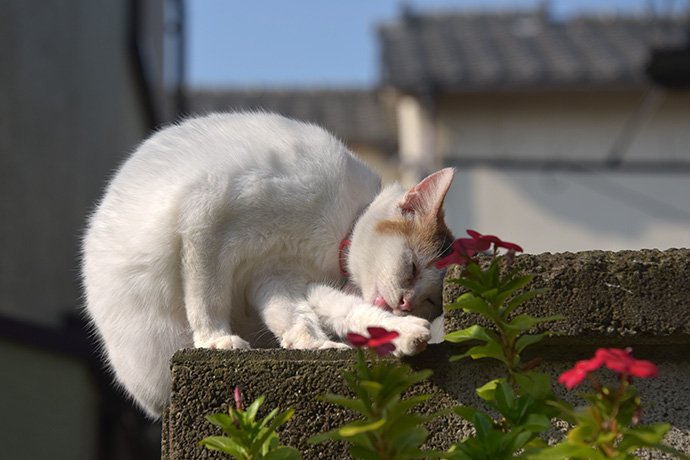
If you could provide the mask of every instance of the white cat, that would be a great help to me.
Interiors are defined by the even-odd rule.
[[[443,219],[442,203],[454,176],[452,168],[435,173],[406,193],[399,185],[381,189],[379,177],[353,156],[340,142],[319,127],[266,113],[213,114],[164,129],[145,141],[116,174],[89,223],[83,246],[83,278],[88,313],[100,334],[108,358],[119,381],[150,416],[158,417],[168,401],[170,382],[168,362],[174,351],[187,347],[225,348],[274,347],[313,349],[348,346],[339,341],[350,331],[365,334],[367,326],[379,326],[401,333],[394,343],[399,355],[420,353],[430,338],[429,321],[442,313],[442,273],[432,265],[454,240]]]

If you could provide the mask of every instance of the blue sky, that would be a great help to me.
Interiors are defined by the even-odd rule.
[[[188,47],[187,76],[189,85],[193,87],[301,87],[316,86],[355,87],[371,86],[376,83],[379,72],[376,26],[382,22],[394,21],[400,14],[403,1],[397,0],[187,0]],[[690,0],[551,0],[550,7],[554,15],[561,18],[584,12],[609,14],[622,12],[642,13],[651,5],[661,11],[687,9]],[[536,8],[540,0],[408,0],[403,3],[409,5],[416,11],[511,10]]]

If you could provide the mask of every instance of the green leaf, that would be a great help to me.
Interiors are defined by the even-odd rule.
[[[265,427],[272,418],[277,414],[279,409],[275,408],[265,417],[256,426],[257,429],[261,429]]]
[[[477,411],[474,415],[472,419],[472,423],[474,426],[476,431],[479,438],[484,438],[488,437],[489,433],[494,430],[494,424],[492,419],[485,414],[481,412]]]
[[[447,281],[450,283],[457,284],[463,286],[469,290],[473,293],[477,294],[481,294],[484,290],[483,285],[475,281],[470,280],[465,278],[459,279],[452,279]],[[453,305],[452,304],[446,307],[447,309],[452,309]]]
[[[298,460],[302,458],[300,452],[296,449],[291,447],[285,446],[281,446],[269,452],[268,454],[264,456],[264,460]]]
[[[353,390],[357,397],[363,401],[365,405],[370,404],[370,399],[369,395],[366,390],[359,384],[360,380],[359,376],[348,372],[344,372],[343,375],[344,378],[347,382],[349,387]]]
[[[503,452],[512,458],[515,452],[522,448],[535,436],[532,432],[524,430],[515,429],[505,433],[500,443],[499,450]]]
[[[307,441],[310,444],[319,444],[327,440],[334,439],[341,439],[341,436],[339,434],[339,429],[335,429],[327,432],[317,434],[309,438]]]
[[[534,275],[522,275],[524,276],[517,277],[511,280],[501,288],[501,292],[507,292],[512,293],[519,289],[523,288],[533,280]]]
[[[542,340],[545,336],[550,335],[549,331],[544,333],[536,334],[527,334],[523,335],[516,341],[515,346],[515,350],[518,354],[523,351],[526,347],[538,342]]]
[[[483,298],[479,297],[473,297],[454,304],[453,303],[453,308],[462,308],[466,312],[472,312],[480,314],[493,320],[496,320],[498,317],[496,313],[487,302]]]
[[[402,379],[398,380],[399,379],[394,380],[395,385],[390,390],[399,395],[403,391],[408,388],[415,384],[423,381],[430,377],[433,373],[433,371],[429,369],[425,369],[408,375]],[[409,367],[405,367],[405,372],[409,372]]]
[[[476,389],[477,394],[483,399],[489,401],[493,400],[495,396],[495,391],[498,384],[506,380],[503,378],[499,378],[488,382],[480,387]]]
[[[364,447],[360,446],[352,446],[349,448],[349,452],[352,457],[357,459],[372,460],[382,460],[379,454]]]
[[[520,334],[520,333],[529,329],[536,324],[558,320],[566,318],[562,315],[555,315],[547,317],[535,318],[528,315],[518,315],[511,320],[510,322],[505,324],[506,328],[510,329],[508,335],[511,339]]]
[[[618,449],[626,452],[630,452],[642,447],[649,447],[654,446],[660,443],[668,431],[671,427],[671,425],[666,423],[653,424],[655,425],[633,427],[625,431],[623,438],[619,444]]]
[[[479,411],[475,408],[471,406],[457,406],[453,408],[453,412],[469,422],[473,422],[472,421],[474,417]]]
[[[465,341],[472,340],[478,340],[489,341],[494,340],[487,329],[478,325],[474,325],[459,331],[455,331],[448,334],[444,336],[444,340],[446,340],[455,343],[461,343]]]
[[[408,429],[404,436],[400,436],[393,442],[399,453],[398,458],[405,458],[404,454],[408,451],[418,451],[418,448],[427,440],[428,432],[426,429],[419,427]]]
[[[433,395],[416,395],[398,402],[392,407],[391,414],[391,418],[397,416],[402,416],[409,410],[415,406],[433,397]]]
[[[472,276],[479,282],[483,284],[485,284],[485,278],[480,266],[475,263],[471,263],[466,266],[466,268],[467,272]]]
[[[265,395],[263,395],[259,397],[246,409],[245,413],[249,420],[253,421],[255,418],[259,408],[263,403],[265,399]]]
[[[425,422],[427,418],[423,416],[414,414],[416,415],[407,415],[399,417],[396,419],[390,419],[394,421],[390,425],[386,430],[386,435],[388,439],[393,440],[394,438],[401,437],[400,443],[408,435],[409,431],[415,428],[419,425]]]
[[[514,318],[509,322],[506,325],[508,328],[520,331],[524,331],[530,328],[539,322],[536,319],[528,315],[524,314],[523,315],[519,315]]]
[[[460,355],[456,355],[450,358],[451,362],[470,356],[472,359],[489,358],[497,359],[507,365],[508,362],[503,353],[501,346],[496,342],[492,341],[484,345],[472,347],[465,353]]]
[[[506,275],[501,278],[499,285],[499,287],[503,288],[519,274],[524,269],[521,267],[516,267],[509,271]]]
[[[380,383],[375,381],[360,381],[360,385],[371,395],[375,398],[380,392],[384,386]]]
[[[384,426],[387,420],[384,418],[383,418],[371,423],[367,423],[367,421],[359,421],[355,422],[345,425],[339,429],[339,434],[344,437],[350,437],[360,433],[365,432],[374,431]]]
[[[495,394],[496,406],[498,410],[506,419],[510,419],[516,402],[514,392],[511,386],[506,382],[500,382],[496,388]]]
[[[527,419],[521,426],[526,429],[534,433],[540,433],[547,430],[551,428],[551,424],[550,419],[546,416],[542,414],[533,413],[528,415]]]
[[[505,319],[519,306],[528,300],[535,296],[548,291],[548,288],[540,288],[523,293],[511,299],[501,313],[501,317]]]
[[[209,422],[216,426],[220,427],[223,431],[227,432],[225,429],[236,428],[235,422],[229,415],[222,413],[217,413],[212,415],[207,415],[206,418]]]
[[[541,449],[537,452],[527,452],[527,458],[531,460],[561,460],[565,459],[598,460],[607,460],[607,457],[600,451],[595,449],[588,445],[574,444],[568,441],[565,441],[554,446]]]
[[[363,414],[367,416],[369,412],[366,406],[361,399],[355,399],[333,394],[326,394],[323,399],[327,401],[358,412]]]
[[[492,261],[488,270],[487,271],[487,275],[489,279],[492,286],[500,286],[500,262],[504,256],[499,256]]]
[[[273,431],[285,423],[294,415],[295,411],[294,409],[287,409],[287,410],[278,415],[272,422],[270,426],[269,425],[269,430]]]
[[[211,436],[203,439],[199,444],[204,446],[212,450],[217,450],[228,454],[239,460],[245,460],[247,451],[243,448],[232,439],[224,436]]]
[[[498,294],[498,288],[493,288],[491,289],[487,290],[483,293],[483,297],[490,303],[494,305],[496,297]]]
[[[538,400],[543,400],[551,395],[551,378],[545,374],[537,372],[528,372],[516,374],[514,376],[522,392],[529,395]]]

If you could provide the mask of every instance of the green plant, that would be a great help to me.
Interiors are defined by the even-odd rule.
[[[560,416],[572,424],[574,428],[569,431],[566,440],[552,447],[528,452],[529,459],[538,460],[556,460],[564,458],[603,460],[609,459],[626,460],[635,459],[634,452],[641,448],[653,448],[686,459],[685,455],[663,444],[662,441],[671,426],[665,422],[646,426],[639,425],[642,412],[641,402],[637,391],[632,385],[632,378],[655,378],[658,374],[658,370],[652,362],[634,359],[630,350],[600,348],[592,359],[579,361],[574,368],[563,373],[558,380],[570,390],[589,377],[594,387],[594,393],[582,393],[581,395],[590,405],[577,408],[563,402],[554,403],[560,410]],[[601,385],[592,372],[604,366],[617,373],[617,387]]]
[[[457,407],[454,412],[475,426],[476,434],[457,443],[448,451],[449,458],[468,460],[496,460],[514,458],[542,460],[579,459],[634,459],[633,452],[642,447],[655,448],[682,458],[688,457],[660,443],[671,425],[659,424],[646,427],[638,426],[640,413],[640,401],[630,377],[655,377],[658,372],[652,363],[633,359],[629,350],[599,349],[594,359],[579,362],[575,368],[563,374],[559,380],[570,388],[589,376],[595,384],[596,393],[584,396],[591,404],[578,410],[553,395],[548,375],[532,371],[539,360],[522,363],[521,352],[553,332],[529,333],[536,324],[565,319],[561,314],[539,319],[526,314],[514,315],[516,309],[526,301],[545,290],[541,289],[522,291],[533,279],[533,275],[520,275],[520,269],[505,268],[506,274],[502,274],[499,265],[503,260],[511,265],[515,252],[523,250],[515,244],[468,230],[469,238],[457,239],[453,245],[454,253],[436,263],[439,268],[455,263],[466,267],[461,278],[449,281],[465,287],[469,291],[447,308],[477,313],[490,321],[491,327],[475,325],[446,335],[446,340],[457,343],[480,342],[451,360],[470,358],[494,358],[506,366],[508,376],[491,381],[477,389],[478,395],[486,401],[486,405],[500,414],[501,418],[496,420],[486,413],[471,407]],[[551,427],[551,418],[560,417],[574,425],[565,441],[555,446],[547,446],[539,435]],[[599,385],[591,372],[603,365],[619,373],[619,387],[615,389]],[[492,249],[492,260],[485,271],[473,257],[476,252]],[[505,255],[497,254],[500,248],[509,250]]]
[[[549,376],[531,371],[538,361],[522,362],[521,354],[526,348],[541,340],[551,332],[528,333],[536,324],[565,319],[561,314],[539,319],[525,314],[513,315],[516,309],[526,301],[545,290],[537,289],[516,294],[532,281],[534,275],[520,275],[521,269],[506,267],[507,273],[502,274],[501,262],[512,262],[515,252],[522,251],[521,247],[492,236],[486,236],[470,230],[470,238],[457,239],[453,245],[454,253],[435,264],[440,269],[454,262],[465,267],[462,278],[449,280],[469,290],[446,308],[476,313],[490,321],[490,327],[475,325],[446,335],[445,340],[456,343],[478,343],[463,353],[452,357],[450,360],[492,358],[506,366],[507,376],[493,380],[477,389],[478,395],[486,401],[486,405],[500,414],[500,420],[495,420],[487,413],[471,407],[456,407],[454,412],[475,426],[476,435],[456,443],[449,452],[450,459],[480,459],[495,460],[514,457],[527,448],[544,445],[538,435],[551,427],[550,419],[558,412],[549,402],[557,400],[551,389]],[[485,271],[473,257],[476,252],[492,249],[492,260]],[[499,248],[508,249],[507,254],[499,255]]]
[[[272,410],[268,415],[259,421],[255,421],[257,413],[265,398],[261,396],[254,401],[246,410],[242,410],[240,392],[236,387],[235,392],[235,408],[229,407],[229,414],[219,413],[205,417],[209,422],[221,428],[229,436],[208,436],[199,443],[212,450],[217,450],[228,454],[238,460],[294,460],[301,459],[300,452],[291,447],[281,446],[275,430],[290,419],[294,413],[294,409],[289,409],[279,414],[277,409]]]
[[[426,416],[410,413],[411,409],[430,398],[430,395],[420,395],[402,399],[402,393],[413,385],[426,379],[432,374],[430,370],[412,373],[409,366],[396,363],[389,363],[378,360],[376,355],[382,356],[394,350],[395,346],[391,342],[399,333],[381,328],[368,328],[370,338],[352,333],[348,335],[350,342],[359,347],[353,371],[344,372],[344,378],[356,396],[353,398],[332,394],[325,395],[325,400],[356,412],[362,418],[337,429],[312,437],[309,442],[315,444],[331,439],[347,441],[353,444],[348,450],[353,457],[369,460],[382,460],[426,458],[440,455],[436,452],[420,450],[429,433],[419,425],[445,412]],[[370,363],[366,358],[362,347],[370,348]]]
[[[457,263],[466,267],[462,278],[449,280],[449,282],[464,286],[468,292],[460,296],[456,302],[445,307],[450,310],[461,309],[466,312],[477,313],[490,321],[493,327],[489,328],[477,325],[445,335],[445,339],[450,342],[459,343],[471,341],[482,343],[472,347],[464,353],[453,357],[452,361],[468,357],[475,359],[484,358],[493,358],[505,364],[509,374],[507,378],[511,386],[516,387],[516,375],[524,372],[535,363],[524,364],[521,360],[520,353],[546,336],[554,333],[547,331],[535,334],[526,333],[534,326],[540,323],[565,319],[564,315],[556,315],[542,318],[536,318],[525,314],[511,316],[519,306],[531,298],[545,291],[545,289],[535,289],[514,295],[533,281],[534,275],[520,275],[521,269],[515,268],[502,275],[500,266],[502,261],[512,262],[515,252],[523,249],[512,243],[505,242],[494,236],[486,236],[470,230],[471,238],[458,239],[453,243],[454,253],[436,263],[436,267],[442,268],[452,263]],[[488,250],[493,245],[493,255],[489,268],[483,271],[478,262],[472,258],[476,251]],[[498,255],[499,248],[507,248],[509,252],[505,255]]]

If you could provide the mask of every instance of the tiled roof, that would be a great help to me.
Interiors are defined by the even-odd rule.
[[[543,12],[521,12],[517,13],[494,13],[421,15],[407,14],[399,22],[380,26],[379,32],[382,48],[384,82],[404,91],[446,90],[463,91],[558,87],[637,86],[645,82],[644,67],[652,46],[678,45],[686,39],[687,25],[679,18],[623,17],[580,17],[561,23],[550,21]]]
[[[299,120],[313,122],[325,128],[346,142],[356,142],[375,144],[391,152],[396,142],[394,114],[387,112],[385,106],[379,99],[379,94],[372,90],[197,90],[187,93],[189,110],[194,113],[200,114],[212,111],[256,110],[272,111]]]

